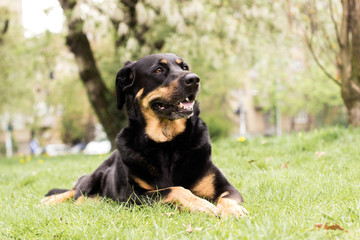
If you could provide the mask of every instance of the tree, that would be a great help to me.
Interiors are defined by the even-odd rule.
[[[343,10],[339,33],[335,27],[339,49],[337,66],[341,77],[341,94],[348,111],[349,121],[350,125],[360,127],[360,2],[357,0],[342,0],[342,4]],[[334,26],[336,26],[335,21]]]
[[[270,117],[278,109],[288,117],[293,119],[301,112],[306,112],[311,117],[322,120],[332,114],[326,109],[341,108],[342,102],[336,86],[329,85],[328,81],[316,65],[310,54],[306,45],[298,39],[303,38],[303,21],[296,21],[298,8],[293,6],[303,6],[299,3],[291,5],[291,1],[238,1],[234,0],[232,6],[235,11],[235,15],[239,16],[243,30],[242,35],[246,36],[246,41],[239,39],[239,43],[242,47],[236,50],[240,67],[232,70],[237,72],[238,80],[247,78],[254,93],[252,105]],[[244,72],[239,74],[240,68]],[[338,118],[336,123],[343,119]]]
[[[329,0],[328,7],[335,34],[335,41],[329,38],[328,33],[320,28],[325,26],[316,18],[316,4],[312,5],[312,12],[308,11],[304,12],[309,16],[310,30],[310,37],[308,32],[305,35],[306,42],[316,62],[319,66],[330,79],[341,88],[341,96],[347,109],[349,124],[356,127],[360,127],[360,2],[357,0],[341,0],[342,10],[340,14],[340,23],[337,22],[335,9],[331,0]],[[333,51],[336,59],[332,61],[336,66],[339,77],[335,77],[327,71],[328,70],[317,56],[316,47],[314,47],[313,36],[319,32],[323,33],[322,38],[328,42],[328,47],[324,50],[327,52]],[[332,47],[336,44],[336,47]]]
[[[108,0],[100,3],[92,0],[81,1],[67,0],[59,0],[66,16],[68,29],[67,36],[67,44],[74,55],[79,68],[82,81],[87,89],[90,101],[109,138],[114,139],[115,135],[125,123],[126,119],[123,112],[119,113],[114,103],[114,77],[122,62],[133,60],[145,55],[160,51],[178,53],[188,61],[193,71],[200,75],[202,82],[200,101],[204,120],[210,123],[210,134],[225,135],[232,127],[229,115],[233,114],[229,108],[226,95],[233,89],[240,88],[249,69],[257,69],[259,76],[257,83],[262,106],[267,105],[263,109],[273,109],[275,103],[279,103],[284,111],[295,114],[300,110],[319,111],[319,103],[316,99],[321,98],[324,108],[328,105],[333,106],[338,101],[328,101],[333,95],[333,88],[327,88],[328,94],[321,94],[318,88],[310,92],[312,79],[318,79],[319,75],[312,70],[312,63],[299,70],[293,70],[291,64],[297,61],[289,52],[298,51],[304,52],[303,46],[298,44],[298,36],[295,32],[289,1],[245,1],[229,0],[223,1],[209,0],[169,1],[129,0]],[[283,91],[275,94],[273,83],[278,81]],[[92,92],[91,85],[97,85],[98,93]],[[310,110],[309,102],[317,107]],[[304,88],[292,87],[301,84]],[[229,109],[221,112],[217,109]],[[321,82],[318,86],[326,85]]]
[[[227,18],[232,16],[228,6],[222,12],[226,15],[221,19],[215,19],[216,4],[209,3],[205,6],[211,9],[211,14],[202,14],[202,9],[206,13],[210,13],[209,9],[203,9],[203,4],[197,1],[179,2],[166,1],[163,5],[156,2],[132,0],[107,1],[112,7],[103,7],[95,2],[89,1],[85,2],[94,15],[99,14],[106,17],[110,23],[111,29],[103,23],[97,23],[105,25],[113,37],[114,56],[110,62],[117,67],[120,59],[124,62],[130,58],[134,60],[144,55],[161,50],[179,50],[185,43],[197,43],[197,46],[187,45],[192,52],[194,62],[201,57],[200,63],[214,65],[225,65],[226,61],[222,59],[231,51],[231,44],[226,44],[226,40],[234,41],[234,31],[225,31],[232,21]],[[110,140],[115,139],[116,134],[125,123],[126,119],[124,112],[117,111],[114,99],[114,91],[108,90],[113,88],[107,86],[106,81],[102,76],[107,74],[101,61],[96,61],[100,58],[93,49],[95,44],[90,42],[85,29],[85,23],[91,19],[91,14],[81,17],[76,14],[78,4],[85,4],[72,0],[59,0],[65,14],[68,28],[66,42],[74,56],[79,69],[81,79],[88,92],[89,99]],[[181,55],[186,58],[188,51],[181,50]],[[198,54],[197,48],[202,49],[202,53]],[[229,33],[233,34],[232,39],[228,38]],[[109,69],[115,77],[114,69]],[[208,49],[213,49],[210,56]],[[205,37],[201,37],[201,33],[205,33]],[[217,38],[214,40],[208,41],[213,37]],[[215,34],[211,33],[216,28]],[[198,34],[193,34],[198,30]]]
[[[77,2],[73,0],[59,0],[60,3],[64,11],[67,21],[68,31],[66,39],[66,43],[74,54],[76,62],[79,68],[79,73],[82,81],[87,90],[89,100],[95,111],[101,124],[102,124],[107,135],[110,140],[114,141],[116,135],[125,122],[125,113],[118,111],[115,102],[115,96],[106,86],[98,69],[88,38],[83,30],[84,23],[82,19],[74,16],[73,12]]]

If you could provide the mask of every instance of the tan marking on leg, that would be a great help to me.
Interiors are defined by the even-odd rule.
[[[176,59],[176,63],[180,64],[179,65],[183,63],[184,62],[180,59]]]
[[[91,197],[87,197],[81,196],[75,201],[75,205],[79,205],[85,202],[100,202],[100,198],[97,196]]]
[[[205,212],[214,215],[218,215],[219,211],[213,204],[204,199],[202,199],[198,197],[193,194],[188,190],[182,187],[171,187],[171,192],[163,199],[162,200],[163,203],[170,203],[174,204],[179,205],[181,209],[183,209],[187,210],[191,212]]]
[[[221,212],[221,216],[227,217],[228,216],[233,216],[242,217],[247,215],[248,213],[246,209],[240,205],[238,201],[230,198],[228,198],[224,197],[229,195],[229,192],[225,192],[221,194],[218,201],[217,207],[220,211]]]
[[[160,62],[164,64],[167,64],[168,63],[166,59],[161,59]]]
[[[227,191],[226,191],[219,196],[219,200],[224,197],[228,196],[230,193]]]
[[[154,190],[156,189],[143,180],[139,178],[133,177],[132,177],[137,184],[142,188],[150,191],[153,190]]]
[[[75,202],[76,205],[78,205],[84,202],[85,200],[84,196],[81,196],[78,198],[77,199]]]
[[[214,185],[215,175],[214,173],[210,173],[201,179],[191,188],[190,189],[195,195],[208,198],[209,199],[213,199],[215,195],[215,190]]]
[[[42,205],[53,205],[64,202],[74,197],[76,191],[74,190],[69,190],[69,191],[59,194],[52,195],[45,198],[41,200],[39,204]]]

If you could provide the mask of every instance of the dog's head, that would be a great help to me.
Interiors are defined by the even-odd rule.
[[[197,75],[189,71],[189,66],[181,58],[174,54],[169,53],[161,54],[148,55],[134,62],[128,61],[118,73],[116,79],[117,105],[120,111],[125,103],[129,119],[140,120],[145,119],[146,134],[155,141],[160,142],[169,141],[185,130],[186,119],[192,116],[193,114],[198,115],[199,111],[195,100],[199,91],[200,79]]]
[[[129,118],[136,118],[138,114],[137,110],[140,109],[143,115],[153,114],[156,118],[160,119],[175,120],[190,117],[194,112],[195,99],[199,91],[200,79],[197,75],[189,71],[189,66],[179,57],[174,54],[168,53],[164,54],[157,54],[146,56],[135,62],[127,62],[124,66],[118,73],[116,79],[117,101],[118,108],[121,109],[126,102]]]

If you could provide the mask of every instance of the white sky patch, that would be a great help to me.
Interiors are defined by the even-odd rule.
[[[22,0],[22,13],[23,25],[25,29],[25,37],[31,37],[38,34],[45,32],[47,30],[54,33],[58,33],[62,30],[63,26],[64,18],[62,8],[57,0]]]

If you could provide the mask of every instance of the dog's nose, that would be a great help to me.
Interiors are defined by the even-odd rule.
[[[184,78],[184,83],[188,86],[198,86],[200,82],[200,78],[195,74],[193,73],[191,73],[187,75]]]

